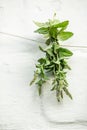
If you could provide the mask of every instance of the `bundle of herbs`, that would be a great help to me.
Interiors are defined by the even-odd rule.
[[[67,71],[71,69],[67,62],[67,59],[73,55],[73,54],[69,49],[61,47],[61,44],[60,46],[59,41],[64,41],[68,39],[73,36],[73,33],[68,31],[66,31],[66,29],[69,23],[69,21],[65,21],[61,22],[58,20],[54,18],[51,21],[49,18],[48,22],[43,23],[35,22],[34,23],[40,28],[35,31],[36,33],[43,34],[45,38],[47,38],[45,43],[48,47],[44,49],[40,46],[39,47],[40,50],[44,53],[45,53],[45,56],[39,59],[38,60],[38,64],[36,66],[36,71],[34,73],[34,77],[32,81],[31,80],[30,85],[35,82],[37,84],[39,95],[41,95],[42,86],[46,83],[47,80],[51,80],[50,79],[49,73],[53,78],[51,91],[56,91],[56,96],[59,103],[63,98],[63,93],[65,93],[71,99],[72,99],[72,95],[70,93],[68,89],[68,83],[66,79]]]

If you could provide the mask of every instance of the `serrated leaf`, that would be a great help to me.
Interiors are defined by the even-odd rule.
[[[45,34],[49,33],[48,28],[45,28],[43,27],[38,29],[34,32],[41,34]]]
[[[72,37],[73,35],[73,33],[71,32],[62,32],[58,34],[58,39],[63,41],[68,39]]]

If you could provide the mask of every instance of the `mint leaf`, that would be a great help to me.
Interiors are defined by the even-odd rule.
[[[49,27],[49,22],[44,23],[36,22],[34,20],[34,22],[38,27],[42,27],[46,28]]]
[[[42,52],[46,52],[40,45],[39,48]]]
[[[58,39],[63,41],[68,39],[72,37],[73,35],[73,33],[71,32],[62,32],[58,34]]]
[[[73,53],[69,50],[65,48],[61,48],[61,46],[58,51],[59,51],[59,56],[62,57],[68,57],[73,55]]]
[[[60,23],[54,25],[55,28],[63,28],[67,26],[68,26],[69,22],[70,21],[64,21]]]
[[[47,34],[48,32],[48,28],[45,28],[43,27],[38,29],[34,32],[42,34]]]
[[[55,56],[54,55],[52,51],[52,49],[47,49],[46,52],[48,54],[51,56]]]
[[[69,23],[69,21],[68,20],[61,22],[57,19],[55,19],[55,15],[54,13],[54,18],[51,20],[50,18],[47,22],[43,23],[38,22],[34,22],[39,28],[35,31],[36,33],[43,34],[44,38],[46,38],[46,39],[45,43],[48,47],[44,49],[43,47],[39,46],[39,48],[43,53],[44,51],[44,57],[42,57],[38,59],[38,63],[36,65],[36,70],[34,74],[34,77],[30,84],[31,85],[35,82],[37,84],[38,90],[39,95],[41,95],[42,91],[42,86],[43,88],[44,83],[52,77],[53,80],[52,85],[51,91],[55,91],[56,93],[56,97],[59,103],[64,97],[63,95],[65,91],[65,93],[71,100],[72,98],[72,96],[69,91],[68,88],[69,85],[67,81],[67,71],[71,69],[67,62],[68,58],[70,58],[73,54],[70,50],[66,48],[60,47],[60,45],[59,41],[61,40],[63,41],[68,39],[73,36],[73,33],[65,30],[67,27]]]
[[[51,38],[47,39],[45,43],[48,45],[50,45],[51,40],[49,39]]]
[[[50,37],[55,38],[53,39],[57,39],[57,35],[58,31],[57,29],[52,27],[52,28],[49,29],[49,33]]]
[[[49,27],[53,27],[58,24],[61,22],[57,19],[51,20],[49,18]]]
[[[63,89],[67,96],[68,95],[70,98],[71,99],[73,99],[72,96],[66,87],[63,88]]]
[[[42,64],[46,63],[46,59],[42,58],[41,58],[37,61],[41,64]]]

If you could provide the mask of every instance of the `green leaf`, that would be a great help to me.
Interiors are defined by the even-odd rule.
[[[51,90],[52,91],[56,90],[55,89],[55,86],[53,86]]]
[[[58,31],[56,28],[50,28],[49,33],[50,37],[55,38],[53,39],[57,39],[57,35]]]
[[[58,39],[63,41],[68,39],[73,36],[73,33],[71,32],[62,32],[58,34]]]
[[[65,69],[67,69],[71,70],[71,68],[67,63],[65,66]]]
[[[34,73],[34,77],[30,83],[30,86],[35,82],[38,76],[38,71],[37,69]]]
[[[73,99],[72,96],[66,87],[63,88],[63,89],[67,96],[68,95],[70,98],[71,99]]]
[[[39,81],[38,80],[36,84],[39,86],[42,86],[43,82],[43,80],[41,78]]]
[[[56,90],[56,96],[59,103],[60,101],[61,91],[60,90]]]
[[[42,87],[43,83],[45,83],[45,81],[41,79],[36,83],[38,86],[38,91],[39,95],[41,95]]]
[[[68,88],[68,83],[66,79],[64,79],[64,82]]]
[[[33,21],[35,24],[36,25],[39,27],[45,27],[46,28],[51,26],[51,27],[55,25],[59,24],[59,20],[58,19],[54,19],[54,20],[49,19],[49,21],[44,23]]]
[[[50,45],[50,40],[51,42],[50,38],[48,39],[47,39],[45,43],[47,44],[45,45]]]
[[[45,75],[43,66],[42,64],[40,69],[41,71],[40,75],[43,79]]]
[[[56,91],[56,97],[59,103],[63,98],[63,93],[65,92],[72,100],[72,96],[68,90],[68,83],[66,79],[67,75],[67,70],[70,69],[70,68],[67,61],[68,58],[74,54],[68,49],[60,47],[59,40],[63,40],[62,41],[69,39],[73,34],[72,32],[65,31],[69,23],[68,19],[67,21],[60,22],[59,20],[55,19],[55,15],[54,13],[54,17],[51,21],[49,18],[48,22],[43,23],[37,22],[33,22],[40,28],[35,31],[35,32],[41,34],[43,34],[46,39],[47,39],[45,43],[46,43],[47,47],[48,48],[43,49],[40,45],[39,48],[42,52],[45,52],[45,56],[41,58],[38,59],[38,62],[36,66],[36,71],[34,75],[34,77],[30,84],[32,84],[34,82],[38,85],[38,89],[39,95],[41,95],[42,87],[45,82],[50,78],[52,77],[53,78],[52,87],[51,91]],[[36,81],[38,82],[35,82]]]
[[[43,27],[44,25],[44,23],[40,23],[40,22],[33,21],[35,25],[37,25],[39,27]]]
[[[71,70],[71,69],[67,62],[63,59],[61,60],[60,60],[62,68],[64,69],[68,69]]]
[[[59,49],[59,44],[55,42],[53,45],[53,49],[55,54],[57,54],[57,50]]]
[[[46,52],[48,54],[51,56],[53,56],[53,54],[52,49],[47,49]]]
[[[61,97],[63,100],[63,91],[61,91]]]
[[[49,33],[45,34],[44,33],[44,38],[47,38],[45,39],[49,38]],[[45,41],[45,43],[46,43],[46,42]]]
[[[40,45],[39,48],[42,52],[46,52]]]
[[[55,61],[53,59],[53,63],[54,63],[59,65],[60,63],[60,61],[59,60]]]
[[[73,55],[73,53],[69,50],[65,48],[61,48],[61,46],[58,51],[59,51],[59,56],[62,57],[68,57]]]
[[[38,90],[39,96],[41,95],[42,87],[43,86],[38,86]]]
[[[60,21],[58,19],[50,20],[49,18],[49,23],[50,27],[54,27],[55,25],[59,24]]]
[[[41,23],[40,22],[32,21],[39,27],[46,27],[44,28],[49,27],[49,22]]]
[[[46,65],[45,63],[46,67],[48,64],[49,66],[51,62],[50,62],[48,58],[46,58]]]
[[[38,29],[34,32],[41,34],[47,34],[48,32],[48,28],[45,28],[43,27]]]
[[[54,65],[50,65],[52,64],[45,66],[45,70],[51,71],[52,69],[53,67],[54,69]]]
[[[41,65],[42,64],[46,63],[46,59],[42,58],[38,59],[38,61]]]
[[[64,21],[60,23],[54,25],[55,28],[62,28],[66,27],[69,23],[69,21]]]

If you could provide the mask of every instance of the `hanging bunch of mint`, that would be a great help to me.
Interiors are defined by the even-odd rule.
[[[39,47],[40,50],[44,53],[45,53],[45,56],[39,59],[38,60],[38,64],[36,66],[36,71],[34,73],[34,77],[30,84],[31,86],[34,81],[37,85],[39,94],[40,96],[42,88],[43,87],[45,82],[50,79],[50,74],[53,78],[53,79],[51,91],[56,91],[56,96],[58,101],[60,102],[63,97],[63,93],[64,93],[72,99],[72,96],[68,90],[68,83],[66,79],[67,71],[71,69],[66,60],[74,54],[69,50],[60,46],[59,41],[63,41],[68,39],[73,36],[73,33],[68,31],[66,31],[66,29],[69,23],[69,21],[65,21],[61,22],[58,20],[54,18],[51,21],[49,18],[48,22],[43,23],[35,22],[34,23],[40,28],[35,31],[35,32],[41,34],[42,34],[47,38],[45,43],[48,47],[44,49],[40,46]]]

